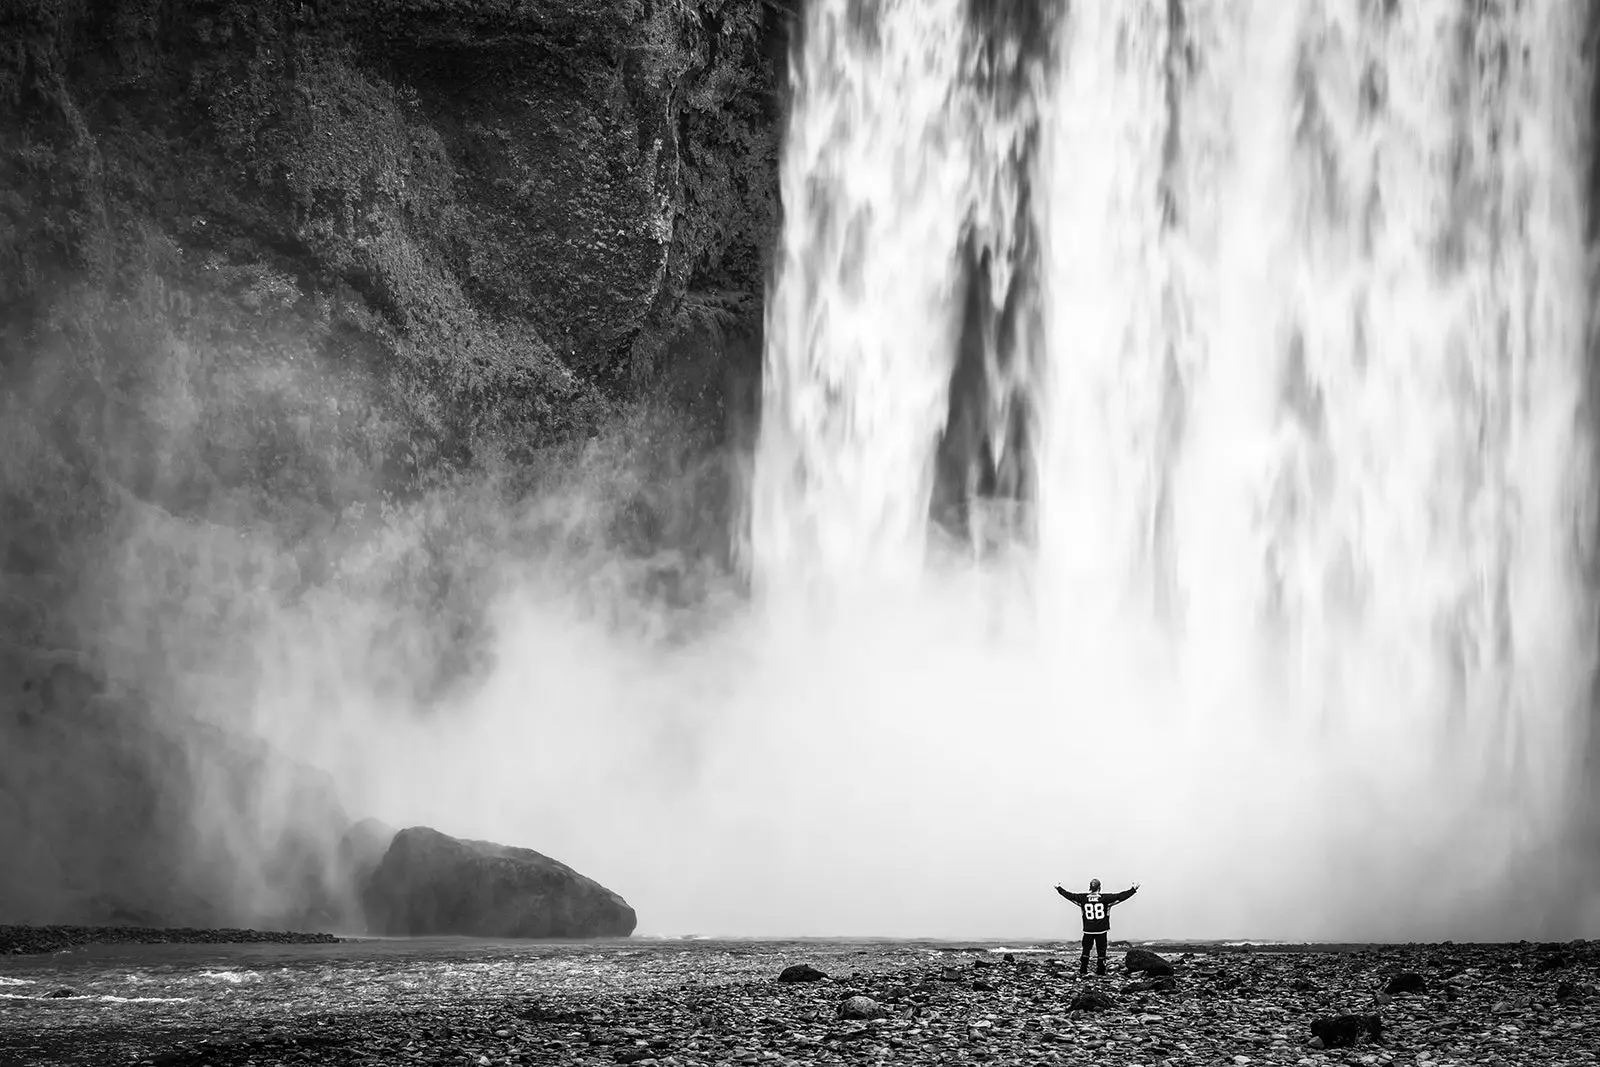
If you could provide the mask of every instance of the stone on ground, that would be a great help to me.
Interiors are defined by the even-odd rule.
[[[386,936],[449,935],[522,938],[629,937],[636,925],[636,913],[621,896],[560,862],[532,850],[481,841],[459,840],[426,827],[411,827],[397,833],[362,894],[370,930]]]

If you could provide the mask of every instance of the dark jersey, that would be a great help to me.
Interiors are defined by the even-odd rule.
[[[1087,934],[1109,932],[1109,916],[1111,907],[1131,897],[1137,891],[1131,888],[1120,893],[1104,893],[1100,892],[1074,893],[1061,889],[1057,891],[1065,898],[1079,906],[1082,914],[1083,932]]]

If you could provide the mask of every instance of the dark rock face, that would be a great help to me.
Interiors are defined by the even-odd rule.
[[[413,827],[398,832],[362,896],[372,932],[393,936],[453,935],[524,938],[629,937],[637,924],[634,910],[617,894],[559,862],[534,851],[479,841],[461,841],[425,827]]]
[[[175,712],[157,712],[134,693],[117,691],[85,655],[50,647],[11,645],[0,639],[0,853],[15,861],[0,864],[0,917],[10,922],[129,926],[253,926],[325,928],[348,920],[354,911],[331,860],[349,821],[328,776],[287,759],[258,741],[230,734]],[[280,821],[263,825],[257,814],[269,804],[279,804]]]
[[[266,751],[249,737],[250,609],[239,590],[270,588],[276,605],[332,584],[341,552],[370,533],[377,508],[485,470],[548,471],[550,455],[610,424],[642,394],[669,394],[719,426],[723,354],[760,332],[764,248],[775,221],[781,40],[792,4],[763,0],[642,4],[628,0],[332,0],[284,4],[234,0],[10,0],[0,5],[0,419],[7,470],[0,480],[0,856],[0,919],[47,922],[336,927],[355,912],[347,889],[378,864],[368,845],[350,838],[331,783]],[[458,645],[469,644],[482,598],[466,581],[403,584],[457,601],[401,606],[428,620],[463,606]],[[416,691],[426,700],[471,656],[452,646],[415,659]],[[227,679],[225,699],[193,696],[194,673]],[[193,623],[195,595],[235,627]]]

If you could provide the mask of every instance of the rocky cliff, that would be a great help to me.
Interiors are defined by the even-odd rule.
[[[37,863],[3,867],[0,903],[94,897],[109,880],[141,888],[117,907],[148,921],[162,894],[136,867],[215,870],[218,844],[193,824],[194,798],[216,794],[251,715],[218,712],[251,686],[262,615],[349,575],[338,553],[417,502],[499,471],[494,493],[525,493],[572,450],[647,401],[672,406],[702,446],[723,432],[726,376],[757,350],[765,248],[776,217],[775,154],[788,4],[764,0],[12,0],[0,6],[0,636],[6,643],[0,746],[35,761],[0,766],[0,830]],[[463,540],[457,530],[412,538],[407,558],[368,584],[403,592],[416,618],[454,619],[429,659],[408,646],[394,656],[442,664],[470,632],[479,592],[447,550]],[[276,815],[261,825],[335,823],[286,848],[323,855],[347,828],[336,798],[309,790],[319,814]],[[620,540],[692,535],[634,499],[600,528]],[[260,921],[268,908],[224,881],[199,887],[236,905],[218,920]],[[239,804],[256,815],[269,793],[258,765]],[[195,722],[218,724],[223,740],[198,744]],[[41,700],[57,660],[76,663]],[[457,523],[464,509],[438,505],[426,514]]]

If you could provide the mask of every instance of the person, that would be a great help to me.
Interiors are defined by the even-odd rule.
[[[1102,894],[1100,880],[1095,878],[1090,880],[1088,893],[1072,893],[1057,884],[1054,889],[1063,897],[1080,907],[1083,927],[1082,952],[1080,963],[1080,975],[1086,975],[1091,947],[1097,950],[1098,961],[1097,974],[1106,975],[1106,959],[1109,930],[1109,912],[1111,907],[1131,897],[1140,888],[1137,882],[1131,888],[1119,893]]]

